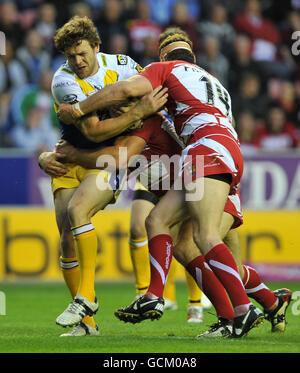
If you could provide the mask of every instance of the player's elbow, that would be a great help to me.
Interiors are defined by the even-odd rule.
[[[82,132],[85,137],[89,140],[93,142],[101,142],[105,140],[107,138],[100,133],[99,132],[99,127],[98,129],[93,127],[83,127],[81,132]]]
[[[119,83],[121,83],[118,87],[120,94],[123,100],[129,99],[131,98],[135,98],[140,96],[140,93],[136,85],[131,83],[132,82],[127,82],[126,80]]]
[[[131,85],[129,84],[125,84],[125,81],[123,85],[122,83],[121,89],[122,95],[125,100],[131,98],[136,97],[136,95],[135,91]]]

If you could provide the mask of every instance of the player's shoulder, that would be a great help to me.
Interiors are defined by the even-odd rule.
[[[62,102],[71,103],[79,100],[79,98],[81,91],[79,83],[76,80],[76,76],[74,72],[70,69],[67,63],[65,63],[58,68],[54,74],[52,80],[51,89],[52,95],[56,103],[59,104]]]
[[[53,78],[61,78],[66,77],[70,78],[71,77],[75,78],[75,73],[72,71],[67,62],[64,62],[55,72],[53,76]]]
[[[97,56],[100,67],[107,69],[116,71],[121,79],[125,79],[133,75],[142,71],[142,67],[134,60],[130,56],[123,54],[110,54],[99,52]]]
[[[171,69],[175,66],[177,61],[161,61],[157,62],[153,62],[148,65],[143,69],[144,71],[151,70],[166,70]]]
[[[75,73],[72,71],[66,63],[64,63],[57,69],[53,76],[52,81],[52,89],[55,89],[75,85],[73,86],[77,85]]]
[[[124,66],[129,66],[129,68],[133,61],[134,62],[132,58],[130,56],[123,54],[109,54],[101,52],[100,51],[97,55],[98,61],[100,65],[100,66],[107,67],[114,67],[116,68]]]

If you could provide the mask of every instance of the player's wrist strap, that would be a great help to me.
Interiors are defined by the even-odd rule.
[[[80,108],[79,102],[78,102],[72,105],[73,112],[73,115],[76,119],[81,117],[84,116],[84,113]]]

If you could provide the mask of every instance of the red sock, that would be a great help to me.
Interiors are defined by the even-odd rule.
[[[195,280],[198,285],[212,303],[216,311],[218,317],[224,318],[231,321],[234,317],[234,312],[231,304],[229,300],[226,292],[223,286],[209,266],[205,261],[204,256],[198,256],[189,263],[186,268]]]
[[[259,275],[255,269],[246,265],[243,265],[244,271],[244,275],[243,282],[248,296],[254,299],[266,309],[271,308],[277,300],[276,296],[274,294],[261,280]]]
[[[226,290],[234,308],[236,316],[247,311],[249,304],[251,303],[246,293],[241,279],[239,274],[237,265],[232,254],[226,245],[223,243],[214,247],[205,255],[205,259]]]
[[[148,291],[158,297],[163,297],[164,289],[168,274],[173,254],[173,244],[172,239],[169,235],[165,234],[161,234],[154,237],[148,242],[150,262],[150,272],[151,276]]]

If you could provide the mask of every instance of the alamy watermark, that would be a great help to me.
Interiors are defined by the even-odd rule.
[[[5,55],[6,53],[6,37],[4,32],[0,31],[0,55]]]
[[[0,316],[2,315],[6,315],[6,296],[4,292],[2,291],[0,291]]]
[[[292,300],[294,301],[291,308],[292,314],[295,316],[299,316],[300,314],[300,291],[294,291],[292,295]]]
[[[292,45],[291,51],[294,56],[296,56],[300,55],[300,31],[294,31],[292,34],[292,40],[296,40],[295,41]]]
[[[191,155],[187,154],[183,156],[176,154],[169,156],[165,154],[159,155],[152,155],[148,158],[143,155],[132,156],[128,159],[127,147],[120,147],[118,158],[108,155],[99,156],[96,163],[96,167],[108,172],[110,176],[108,182],[114,189],[123,190],[132,189],[137,178],[143,186],[152,191],[158,191],[181,190],[185,192],[185,197],[186,201],[195,201],[203,199],[204,187],[203,177],[204,173],[204,155]],[[98,190],[102,190],[107,188],[107,183],[103,183],[103,178],[100,172],[96,181]]]

